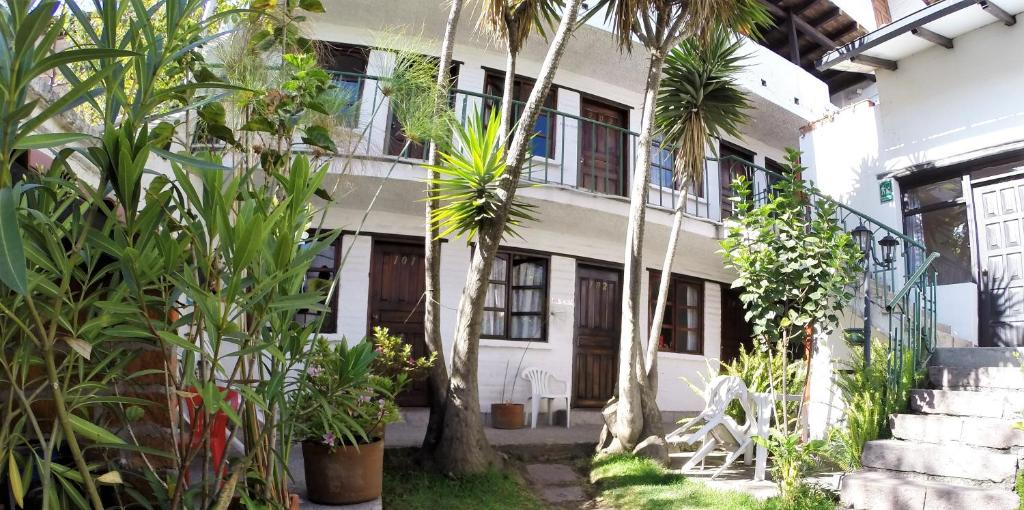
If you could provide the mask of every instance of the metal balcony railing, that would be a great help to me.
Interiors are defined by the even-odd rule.
[[[638,147],[639,134],[625,127],[545,107],[536,123],[528,162],[521,178],[532,183],[555,185],[610,196],[627,197]],[[335,73],[335,81],[343,98],[340,108],[348,113],[343,122],[351,128],[361,128],[362,137],[348,148],[351,155],[369,157],[400,158],[414,163],[426,157],[424,148],[413,143],[408,148],[400,126],[390,111],[387,98],[380,85],[381,79],[370,75]],[[701,185],[683,197],[673,177],[674,163],[671,150],[657,143],[648,148],[652,160],[648,201],[651,206],[674,210],[684,199],[685,213],[694,218],[720,220],[718,202],[708,178],[714,174],[715,160],[706,161]],[[464,123],[471,115],[481,113],[487,116],[492,108],[500,108],[501,97],[457,89],[452,91],[451,104],[458,119]],[[525,103],[513,101],[513,117],[518,118]]]

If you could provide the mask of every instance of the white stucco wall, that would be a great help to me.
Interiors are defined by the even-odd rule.
[[[953,51],[935,46],[899,61],[898,71],[877,71],[879,95],[881,102],[879,159],[886,170],[897,171],[914,165],[932,162],[941,163],[944,159],[967,155],[972,152],[1021,142],[1024,138],[1024,53],[1024,31],[1019,24],[1010,27],[995,22],[956,38]]]

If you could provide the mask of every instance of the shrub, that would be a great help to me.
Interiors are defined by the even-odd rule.
[[[780,496],[784,503],[795,503],[807,491],[803,479],[813,468],[819,465],[825,451],[826,443],[821,440],[810,440],[802,444],[800,434],[784,434],[773,428],[768,438],[758,437],[753,438],[758,444],[767,448],[774,461],[772,472],[774,478],[779,486]],[[784,508],[793,508],[791,505]]]
[[[921,375],[914,367],[911,350],[906,350],[901,354],[893,354],[886,343],[876,340],[872,348],[873,356],[870,365],[865,364],[862,352],[854,352],[853,360],[837,372],[836,382],[845,404],[844,422],[842,426],[832,428],[829,432],[830,457],[845,471],[859,469],[864,444],[869,441],[890,436],[888,418],[890,414],[902,412],[907,409],[909,392],[921,379]],[[889,382],[890,367],[898,367],[899,373],[893,384]]]

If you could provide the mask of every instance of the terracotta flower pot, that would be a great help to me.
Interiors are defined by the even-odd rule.
[[[325,445],[313,442],[302,443],[307,493],[308,500],[316,503],[332,505],[355,504],[374,500],[380,497],[382,490],[383,464],[383,440],[379,439],[371,443],[354,446],[339,446],[332,449]]]
[[[524,405],[515,403],[493,403],[491,406],[491,415],[492,427],[500,429],[518,429],[523,427],[525,422]]]

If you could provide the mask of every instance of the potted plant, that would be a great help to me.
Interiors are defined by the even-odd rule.
[[[517,429],[522,428],[525,424],[525,411],[524,404],[520,403],[515,403],[511,401],[523,362],[526,354],[532,342],[528,342],[524,349],[517,368],[513,376],[511,390],[506,394],[505,390],[508,383],[508,374],[509,362],[506,362],[505,376],[503,380],[502,392],[500,401],[491,404],[491,423],[494,428],[501,429]]]
[[[384,328],[375,328],[373,341],[364,340],[349,348],[344,341],[331,346],[323,337],[315,341],[307,368],[300,376],[293,404],[300,413],[299,433],[302,443],[305,472],[316,476],[306,476],[307,497],[312,502],[335,505],[361,503],[379,498],[382,490],[384,425],[398,420],[400,416],[394,397],[411,381],[423,375],[434,362],[435,356],[416,358],[411,355],[411,346]]]

